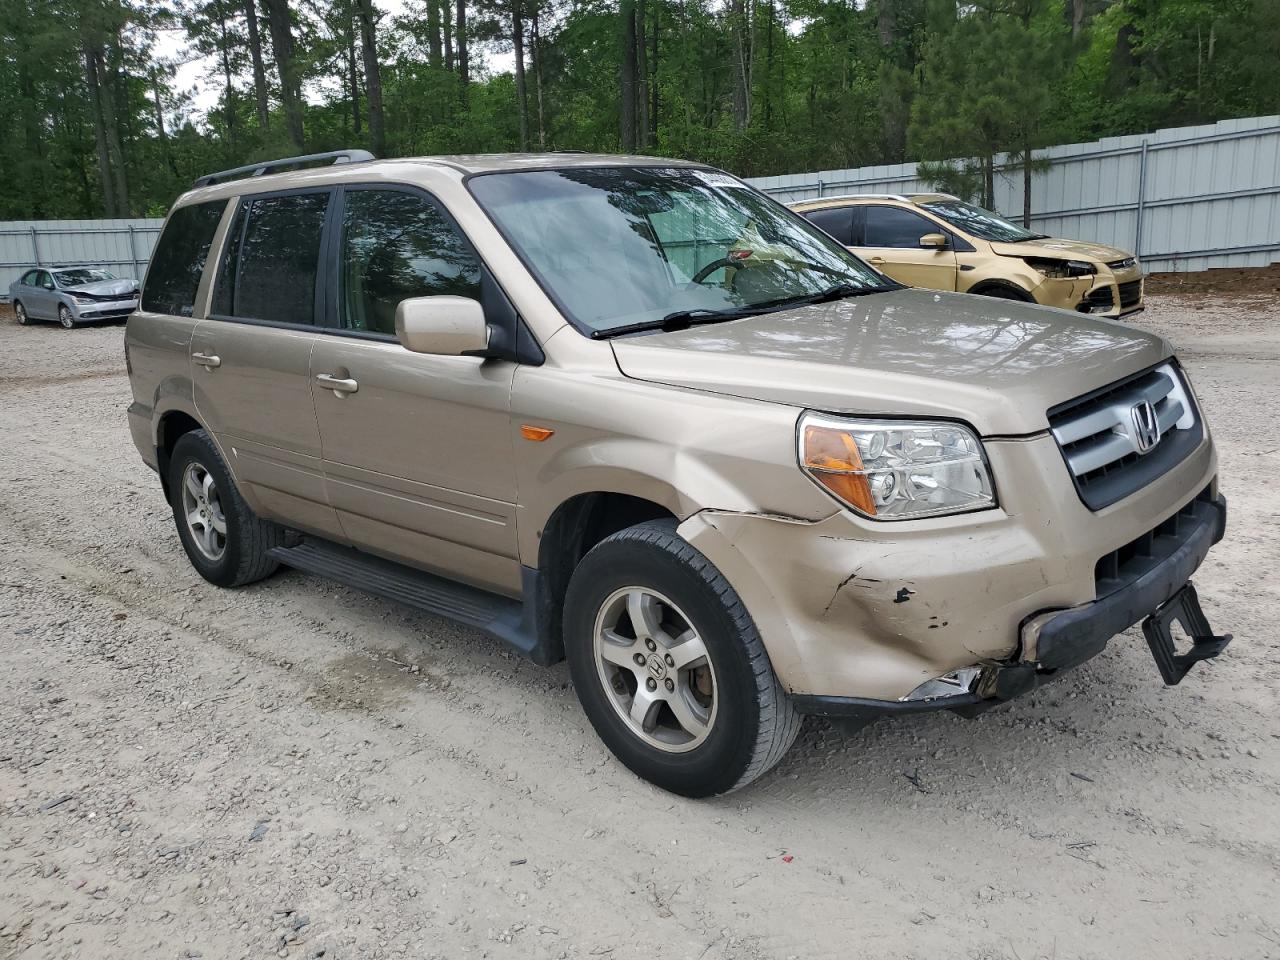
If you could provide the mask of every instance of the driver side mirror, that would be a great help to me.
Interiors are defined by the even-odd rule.
[[[55,285],[53,281],[49,280],[42,284],[43,288],[50,291],[55,290]]]
[[[930,233],[924,235],[919,238],[919,245],[921,248],[938,250],[945,249],[948,244],[947,237],[941,233]]]
[[[488,349],[489,331],[483,308],[476,299],[454,296],[442,295],[413,298],[402,301],[396,308],[395,325],[397,339],[405,349],[418,353],[448,356],[476,355]]]

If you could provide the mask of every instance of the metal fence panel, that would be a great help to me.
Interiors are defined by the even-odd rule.
[[[33,266],[58,267],[77,265],[90,265],[107,267],[120,275],[142,279],[163,220],[159,219],[106,219],[100,220],[14,221],[0,222],[0,299],[7,299],[9,284]]]
[[[1032,174],[1032,226],[1041,233],[1102,242],[1139,253],[1149,271],[1188,271],[1219,267],[1264,266],[1280,259],[1280,115],[1220,121],[1216,124],[1159,130],[1149,134],[1107,138],[1093,143],[1058,145],[1039,152],[1051,164],[1048,170]],[[759,178],[750,181],[783,202],[849,193],[906,193],[933,189],[917,178],[915,163]],[[995,207],[1019,222],[1022,208],[1022,172],[1015,170],[996,176]]]

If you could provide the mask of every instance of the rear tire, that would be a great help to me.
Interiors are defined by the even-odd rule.
[[[14,301],[14,307],[16,318],[18,324],[24,326],[30,325],[31,320],[27,313],[25,306],[19,301]]]
[[[639,776],[670,792],[696,798],[725,793],[743,787],[773,767],[794,741],[802,721],[776,677],[756,627],[736,592],[709,560],[677,534],[674,520],[644,522],[607,537],[584,557],[571,578],[565,606],[565,647],[576,692],[595,731],[620,761]]]
[[[168,484],[172,509],[181,542],[193,566],[208,581],[222,587],[237,587],[263,579],[276,571],[280,564],[267,554],[272,548],[285,545],[285,531],[277,525],[256,516],[241,496],[220,453],[206,431],[199,429],[183,434],[176,443],[170,459]]]

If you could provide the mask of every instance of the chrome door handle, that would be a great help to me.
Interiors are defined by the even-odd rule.
[[[194,363],[210,368],[215,368],[220,366],[221,360],[219,356],[200,353],[192,353],[191,358]]]
[[[358,382],[353,379],[348,379],[338,378],[328,374],[318,374],[315,378],[317,382],[327,389],[333,390],[337,394],[344,394],[355,393],[358,389]]]
[[[877,264],[885,262],[885,257],[874,256],[869,258],[869,262]]]

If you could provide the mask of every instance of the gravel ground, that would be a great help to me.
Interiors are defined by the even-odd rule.
[[[563,666],[540,670],[473,632],[292,572],[232,593],[205,584],[184,559],[156,481],[131,448],[123,413],[128,394],[118,325],[72,331],[0,321],[0,883],[0,957],[177,958],[303,957],[684,958],[1231,958],[1280,957],[1280,662],[1277,522],[1280,462],[1280,301],[1192,302],[1161,298],[1136,322],[1169,334],[1183,351],[1219,442],[1232,528],[1196,579],[1212,620],[1238,637],[1226,656],[1166,690],[1137,631],[1116,640],[1098,660],[1002,711],[967,721],[948,715],[879,723],[855,735],[811,722],[782,766],[749,789],[717,802],[685,802],[644,785],[609,757],[580,713]]]

